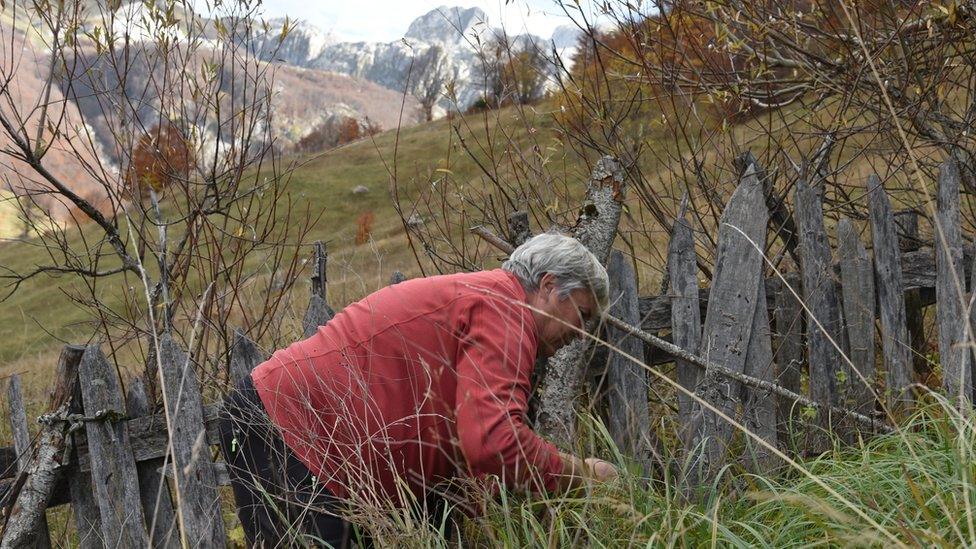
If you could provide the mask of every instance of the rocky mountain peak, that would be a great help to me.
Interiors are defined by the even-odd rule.
[[[302,20],[288,20],[288,32],[283,37],[283,30],[286,22],[286,18],[274,18],[267,21],[266,31],[260,32],[253,38],[252,45],[258,57],[267,61],[275,60],[298,66],[305,66],[312,60],[318,57],[324,49],[336,42],[334,36]]]
[[[576,47],[579,39],[583,32],[575,25],[560,25],[554,29],[551,38],[554,47],[558,49]]]
[[[441,6],[415,19],[410,25],[404,37],[409,39],[458,45],[464,42],[464,38],[474,26],[487,20],[487,14],[481,9],[476,7],[466,8]]]

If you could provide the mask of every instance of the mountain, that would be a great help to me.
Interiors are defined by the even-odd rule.
[[[325,32],[303,21],[295,21],[284,18],[275,18],[267,21],[265,26],[252,38],[250,44],[253,52],[258,58],[268,61],[276,61],[302,67],[308,66],[309,62],[319,56],[326,47],[336,42],[335,38],[329,33]]]
[[[424,42],[437,42],[459,46],[466,43],[466,38],[478,33],[480,27],[484,27],[487,20],[487,14],[478,7],[466,8],[441,6],[415,19],[409,26],[404,38]]]
[[[572,48],[577,47],[579,39],[583,33],[576,25],[562,25],[555,28],[551,37],[551,41],[554,47],[558,49]]]
[[[252,136],[254,146],[272,145],[280,151],[291,152],[302,139],[317,130],[339,127],[349,119],[355,120],[359,126],[385,129],[414,125],[419,107],[416,99],[364,79],[283,63],[267,63],[237,55],[236,62],[219,63],[219,53],[203,42],[194,49],[177,42],[170,45],[170,58],[185,63],[180,70],[190,78],[164,77],[172,68],[158,61],[157,45],[137,32],[128,34],[133,40],[127,48],[117,48],[114,62],[111,53],[86,42],[65,51],[67,68],[56,72],[51,89],[46,90],[52,64],[46,44],[31,30],[32,39],[6,21],[0,32],[11,54],[0,57],[0,72],[9,76],[5,82],[8,116],[15,112],[23,118],[24,130],[30,137],[41,136],[43,165],[72,191],[107,213],[118,207],[118,198],[135,142],[161,124],[161,116],[178,121],[199,142],[201,162],[214,158],[217,142],[234,142],[232,123],[220,126],[196,113],[208,111],[195,105],[196,84],[205,89],[210,69],[221,71],[218,94],[225,120],[230,120],[226,113],[255,102],[253,94],[270,89],[270,101],[258,101],[258,109],[271,108],[271,127]],[[51,185],[23,162],[4,154],[0,166],[0,217],[4,217],[0,237],[18,236],[24,229],[16,210],[25,206],[35,218],[65,219],[71,212],[71,205],[46,192]],[[285,57],[295,62],[314,56],[327,43],[327,37],[318,41],[290,42]],[[322,37],[315,30],[298,25],[295,32],[309,38]],[[16,149],[4,131],[0,133],[0,149]],[[138,17],[138,9],[131,4],[122,7],[131,21]],[[60,123],[60,132],[40,131]],[[45,96],[48,100],[47,110],[38,107]],[[33,194],[34,201],[16,198]]]
[[[418,106],[416,99],[364,79],[313,69],[306,69],[282,64],[276,67],[273,107],[275,112],[274,123],[279,144],[284,149],[290,149],[315,128],[328,123],[329,119],[342,118],[355,118],[363,125],[367,121],[377,124],[383,130],[414,125]]]
[[[442,52],[438,57],[446,80],[455,82],[457,106],[464,110],[483,95],[478,76],[482,64],[478,49],[478,44],[488,44],[495,36],[503,36],[502,30],[489,27],[486,13],[480,9],[441,6],[411,21],[404,38],[390,42],[330,42],[316,38],[323,34],[310,24],[297,27],[280,39],[280,52],[302,52],[298,55],[282,54],[275,56],[265,53],[259,55],[261,59],[282,61],[296,66],[329,71],[367,80],[400,92],[410,89],[420,79],[425,59],[431,58],[433,47]],[[550,55],[554,49],[566,66],[570,65],[581,32],[574,25],[557,27],[550,40],[527,34],[508,37],[514,51],[537,48],[546,55]],[[454,108],[453,101],[443,97],[438,103],[440,113]],[[317,55],[313,55],[309,44],[323,44]],[[262,52],[271,51],[273,47],[265,47]],[[276,35],[269,33],[273,43]]]

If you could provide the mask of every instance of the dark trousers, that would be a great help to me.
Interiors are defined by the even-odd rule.
[[[227,463],[239,518],[250,546],[259,547],[324,546],[339,548],[349,547],[354,540],[361,547],[371,544],[357,535],[353,527],[339,516],[343,502],[333,496],[290,451],[269,419],[251,379],[248,375],[225,399],[219,422],[222,451]]]

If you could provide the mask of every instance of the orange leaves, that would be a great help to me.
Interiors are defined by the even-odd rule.
[[[182,133],[174,124],[164,121],[142,136],[133,151],[125,179],[126,188],[133,198],[140,199],[147,197],[150,189],[159,192],[174,184],[185,182],[194,161],[192,153]]]

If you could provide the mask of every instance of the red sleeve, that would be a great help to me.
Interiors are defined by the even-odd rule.
[[[558,476],[562,471],[562,463],[556,447],[533,432],[525,422],[537,344],[531,317],[517,304],[508,303],[501,299],[473,299],[462,320],[457,362],[456,422],[460,447],[472,475],[498,475],[507,486],[555,491]]]

